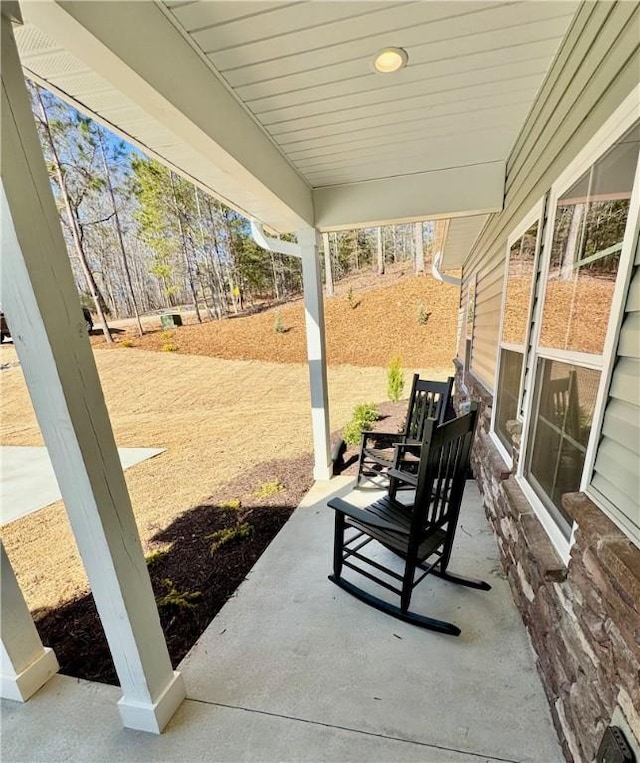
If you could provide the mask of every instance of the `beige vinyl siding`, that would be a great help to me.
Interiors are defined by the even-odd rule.
[[[474,331],[471,359],[471,371],[492,390],[495,371],[497,343],[501,308],[504,277],[504,262],[491,262],[488,269],[481,269],[478,274],[478,284],[476,294],[476,301]]]
[[[626,302],[625,313],[621,329],[609,397],[605,411],[601,438],[598,448],[590,488],[620,522],[640,538],[640,239],[637,248],[633,274]]]
[[[474,336],[472,369],[491,390],[494,385],[499,326],[500,294],[496,294],[496,282],[503,270],[507,239],[520,222],[551,187],[558,176],[638,83],[640,67],[640,2],[598,2],[581,4],[508,158],[504,210],[489,217],[465,262],[463,288],[470,277],[477,273],[478,330]]]

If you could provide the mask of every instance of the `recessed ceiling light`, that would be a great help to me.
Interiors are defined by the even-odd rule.
[[[374,70],[380,73],[393,73],[405,67],[408,61],[408,55],[404,49],[395,47],[390,47],[384,49],[377,54],[373,62]]]

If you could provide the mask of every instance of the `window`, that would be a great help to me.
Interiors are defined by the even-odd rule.
[[[539,343],[544,347],[574,352],[602,355],[629,208],[640,139],[640,125],[637,125],[618,141],[612,148],[559,197],[557,204],[541,331]]]
[[[511,436],[508,430],[509,423],[519,418],[525,352],[531,318],[531,304],[535,275],[540,223],[536,218],[533,223],[525,222],[526,229],[509,247],[506,264],[506,273],[500,334],[500,344],[498,362],[498,383],[494,409],[493,432],[506,459],[511,462]],[[539,207],[534,213],[534,217],[539,216]]]
[[[535,371],[524,457],[520,472],[565,539],[570,537],[571,523],[562,506],[562,495],[581,489],[587,453],[593,440],[592,432],[605,356],[605,347],[640,147],[640,123],[636,123],[585,171],[552,194],[552,228],[546,244],[548,263],[544,277],[543,305],[535,354]],[[507,394],[506,404],[509,413],[512,405]]]
[[[562,495],[579,489],[591,427],[600,377],[599,372],[566,363],[540,358],[538,362],[537,374],[535,412],[532,424],[532,440],[527,469],[529,480],[538,495],[563,531],[568,534],[571,523],[562,506]]]

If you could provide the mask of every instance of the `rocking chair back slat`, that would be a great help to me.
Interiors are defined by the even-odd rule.
[[[458,514],[475,426],[477,412],[473,410],[467,414],[449,422],[444,426],[437,426],[436,420],[428,419],[423,438],[423,450],[425,457],[421,458],[418,475],[412,531],[419,533],[457,521]]]
[[[413,378],[411,394],[405,429],[405,438],[413,440],[422,440],[426,421],[430,418],[435,418],[440,424],[445,420],[448,404],[451,397],[453,382],[452,376],[446,382],[436,382],[420,379],[416,373]]]

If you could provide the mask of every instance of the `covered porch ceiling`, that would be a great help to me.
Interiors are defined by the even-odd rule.
[[[136,2],[65,2],[48,0],[21,4],[25,25],[16,29],[16,38],[26,74],[243,213],[282,233],[310,225],[324,230],[433,218],[474,218],[449,225],[451,240],[445,241],[445,267],[458,267],[488,214],[502,207],[505,165],[508,154],[572,18],[577,2],[206,2],[177,0]],[[410,57],[406,68],[394,74],[376,74],[371,64],[376,53],[388,46],[404,47]]]

